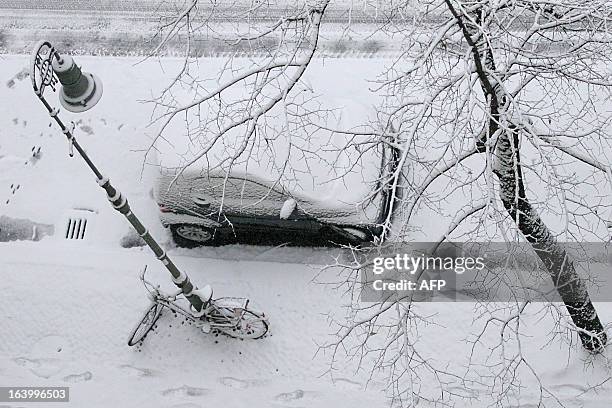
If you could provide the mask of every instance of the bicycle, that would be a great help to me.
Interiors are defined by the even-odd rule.
[[[259,339],[265,336],[268,331],[268,320],[264,313],[249,309],[249,298],[223,297],[212,300],[212,291],[209,299],[203,299],[205,304],[201,312],[197,312],[191,306],[180,290],[172,294],[162,292],[159,285],[155,285],[145,279],[146,265],[139,277],[148,293],[148,297],[151,301],[151,305],[145,312],[142,318],[132,331],[128,341],[128,346],[133,346],[142,342],[158,320],[164,308],[171,310],[176,315],[180,314],[193,323],[205,333],[221,333],[233,338],[248,339]]]

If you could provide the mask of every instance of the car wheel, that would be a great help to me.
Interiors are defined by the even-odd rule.
[[[200,225],[192,224],[177,224],[170,227],[172,232],[173,238],[177,246],[187,248],[192,248],[204,245],[209,245],[213,242],[215,230]]]

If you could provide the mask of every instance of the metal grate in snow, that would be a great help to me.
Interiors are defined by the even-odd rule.
[[[86,218],[74,218],[70,217],[67,224],[65,234],[65,239],[84,239],[88,222]]]

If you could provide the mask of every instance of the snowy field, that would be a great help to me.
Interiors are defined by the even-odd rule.
[[[18,74],[28,64],[29,56],[3,55],[0,60],[0,212],[10,227],[23,226],[26,220],[42,225],[31,234],[39,241],[0,242],[0,385],[71,386],[71,407],[160,407],[187,408],[210,407],[382,407],[388,405],[387,372],[369,372],[370,361],[349,360],[340,354],[334,370],[330,371],[331,355],[318,347],[333,339],[336,328],[327,317],[342,319],[348,299],[332,286],[319,284],[337,278],[333,269],[320,276],[320,265],[332,262],[337,250],[232,246],[189,250],[173,249],[166,231],[159,225],[157,207],[150,197],[156,161],[145,162],[143,150],[150,142],[149,107],[137,102],[154,92],[146,80],[154,75],[167,79],[179,63],[175,60],[151,61],[135,66],[136,59],[83,57],[77,62],[94,69],[104,82],[105,94],[97,108],[78,116],[61,114],[77,123],[76,135],[94,160],[128,197],[134,210],[169,250],[170,254],[198,285],[213,284],[216,296],[248,296],[270,316],[271,335],[258,341],[242,341],[206,335],[168,315],[162,316],[157,329],[140,348],[128,348],[127,336],[148,302],[137,277],[141,269],[148,263],[152,279],[169,288],[170,278],[146,247],[121,248],[120,242],[130,231],[125,221],[110,208],[94,180],[78,158],[69,159],[67,143],[34,96],[28,77],[20,80]],[[577,347],[552,338],[556,330],[552,318],[535,304],[525,319],[523,352],[533,371],[522,368],[515,375],[523,391],[496,402],[482,380],[500,374],[485,360],[498,340],[499,332],[488,331],[473,351],[468,343],[480,332],[483,323],[471,303],[418,305],[421,314],[435,317],[435,324],[425,324],[419,329],[421,356],[437,367],[466,374],[448,381],[453,394],[442,396],[448,404],[460,407],[517,406],[609,407],[612,397],[610,350],[593,358]],[[86,209],[91,222],[85,241],[63,240],[66,211],[75,208]],[[439,399],[439,386],[435,378],[425,377],[419,380],[420,392]],[[612,321],[612,305],[597,304],[604,325]],[[373,61],[362,65],[363,77],[371,76],[385,61]],[[315,65],[329,64],[329,72],[343,73],[343,66],[317,60]],[[503,376],[493,386],[503,390],[507,377]],[[348,60],[334,60],[336,64],[352,64]],[[332,99],[339,107],[350,103]],[[435,406],[422,399],[419,406]]]

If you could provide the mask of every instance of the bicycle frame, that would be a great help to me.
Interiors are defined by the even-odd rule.
[[[148,292],[151,300],[173,311],[182,315],[196,323],[201,322],[208,322],[212,329],[229,329],[237,327],[245,312],[250,299],[240,298],[224,297],[210,300],[200,313],[196,313],[192,308],[186,308],[178,303],[182,294],[181,289],[173,294],[166,294],[160,290],[159,285],[155,285],[145,279],[146,265],[140,277]],[[232,300],[237,301],[233,306],[229,304]],[[227,305],[223,305],[222,302],[227,302]],[[186,298],[182,298],[188,302]]]

